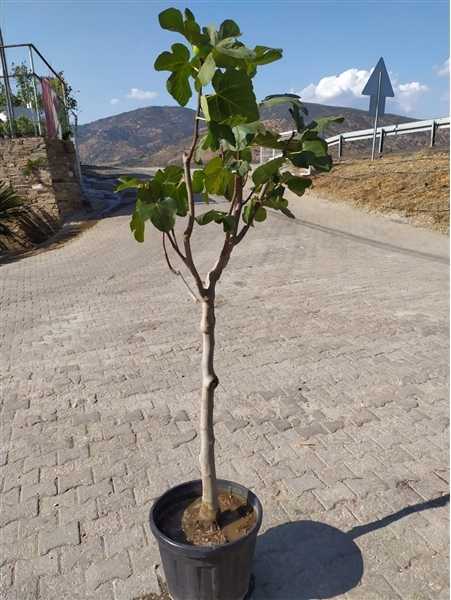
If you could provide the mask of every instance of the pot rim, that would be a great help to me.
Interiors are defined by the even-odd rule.
[[[174,502],[169,500],[165,503],[165,497],[169,495],[177,495],[180,491],[179,501],[193,497],[198,497],[202,490],[202,479],[184,482],[168,489],[156,499],[151,508],[149,516],[150,527],[157,540],[173,548],[189,550],[190,553],[205,552],[231,551],[236,547],[243,543],[247,538],[257,534],[262,522],[263,512],[263,508],[258,498],[251,490],[240,484],[227,480],[221,479],[217,479],[219,491],[231,491],[250,503],[256,513],[256,521],[250,530],[239,538],[233,541],[218,545],[210,546],[196,546],[175,541],[165,535],[160,529],[157,524],[156,513],[164,510]],[[183,488],[188,488],[185,492]]]

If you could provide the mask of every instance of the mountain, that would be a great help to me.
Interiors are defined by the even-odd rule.
[[[192,134],[195,110],[176,106],[154,106],[139,109],[95,121],[91,123],[79,126],[77,131],[80,157],[83,163],[94,165],[131,165],[145,157],[150,156],[163,148],[171,145]]]
[[[160,166],[166,164],[180,164],[183,151],[190,146],[193,129],[194,110],[176,106],[152,106],[124,113],[79,126],[78,131],[78,138],[80,157],[84,164],[100,166],[105,165],[132,166]],[[365,111],[350,108],[329,106],[310,103],[304,103],[309,112],[307,122],[322,116],[343,116],[346,120],[341,124],[332,124],[326,133],[327,137],[342,133],[374,127],[374,119]],[[282,132],[290,130],[293,125],[287,105],[272,107],[266,107],[261,110],[261,119],[268,129]],[[387,114],[377,122],[380,127],[411,122],[417,120],[397,115]],[[395,149],[402,149],[409,144],[409,138],[418,137],[409,135],[396,138]],[[419,147],[424,147],[427,142],[427,136],[422,135]]]

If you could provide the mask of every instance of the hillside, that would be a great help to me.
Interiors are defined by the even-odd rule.
[[[416,152],[395,152],[378,157],[374,162],[367,158],[350,158],[337,160],[331,172],[326,174],[316,173],[312,179],[312,185],[306,194],[321,196],[331,201],[348,203],[362,210],[381,213],[388,218],[419,227],[428,228],[449,236],[450,224],[450,155],[449,146],[445,149],[433,148]]]
[[[180,164],[184,149],[190,145],[190,139],[193,127],[193,110],[175,106],[157,106],[143,108],[113,116],[80,126],[78,131],[80,156],[83,163],[92,165],[143,166],[159,166],[165,164]],[[327,132],[327,136],[372,127],[375,120],[363,110],[306,103],[310,120],[323,116],[345,116],[344,124],[333,124]],[[262,109],[261,118],[267,128],[283,132],[289,130],[293,125],[286,105]],[[407,136],[390,139],[390,147],[394,149],[404,149],[413,145],[418,148],[427,145],[428,136],[423,134],[415,143],[414,136]],[[390,114],[379,120],[381,126],[385,126],[415,121],[409,118]]]
[[[175,106],[159,106],[142,108],[78,126],[78,137],[80,157],[83,163],[94,165],[131,165],[143,157],[152,155],[163,148],[171,145],[192,134],[194,110]]]

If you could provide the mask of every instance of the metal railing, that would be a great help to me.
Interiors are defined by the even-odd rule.
[[[450,128],[450,117],[442,117],[444,118],[433,119],[395,125],[386,127],[378,127],[376,131],[376,135],[379,139],[379,152],[382,152],[384,141],[386,137],[407,134],[426,132],[430,131],[430,145],[434,147],[437,130],[446,128]],[[374,129],[366,129],[337,135],[327,139],[328,146],[338,145],[338,155],[340,158],[343,154],[343,144],[346,140],[347,142],[369,139],[373,139]]]
[[[76,162],[80,183],[82,182],[81,162],[80,162],[77,138],[78,117],[76,113],[67,107],[67,91],[65,81],[40,52],[33,43],[4,45],[0,27],[0,80],[3,84],[6,100],[6,106],[0,106],[0,111],[5,113],[9,124],[10,138],[16,137],[15,120],[22,115],[30,120],[34,128],[35,135],[42,136],[46,134],[42,118],[42,107],[38,100],[38,89],[41,85],[41,77],[35,72],[35,58],[44,64],[60,84],[62,97],[58,96],[63,105],[66,120],[70,128],[69,133],[75,148]],[[29,65],[27,75],[31,78],[30,101],[26,106],[14,106],[12,101],[11,80],[15,80],[15,76],[8,73],[8,67],[6,49],[27,48],[28,52]]]
[[[440,129],[450,128],[450,117],[445,117],[402,124],[391,126],[378,127],[376,131],[376,135],[379,139],[379,152],[382,152],[385,138],[391,136],[425,132],[430,132],[430,145],[434,147],[436,136],[436,132]],[[374,134],[374,129],[366,129],[337,135],[325,139],[329,147],[338,145],[338,157],[343,157],[343,146],[345,141],[349,142],[361,140],[372,139]],[[271,151],[271,156],[265,160],[264,155],[264,149],[260,147],[260,163],[266,162],[271,159],[281,155],[281,152],[275,151]],[[292,131],[280,133],[281,138],[292,135]]]
[[[62,96],[61,100],[69,121],[69,112],[66,106],[66,86],[64,81],[40,52],[32,43],[24,44],[14,44],[4,45],[2,42],[1,31],[0,34],[0,52],[2,71],[0,75],[0,81],[3,81],[4,89],[6,96],[6,106],[0,108],[6,112],[10,128],[11,137],[15,137],[14,122],[16,118],[22,114],[28,117],[30,117],[35,126],[35,132],[43,136],[42,126],[38,101],[38,88],[40,85],[40,76],[36,74],[35,69],[34,53],[46,66],[53,75],[61,84]],[[19,107],[13,106],[10,81],[15,79],[14,74],[9,76],[5,50],[15,48],[28,48],[29,67],[28,74],[30,76],[32,89],[29,91],[33,93],[33,99],[28,107]]]

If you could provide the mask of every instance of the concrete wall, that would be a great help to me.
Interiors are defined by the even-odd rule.
[[[76,166],[76,159],[75,150],[72,142],[58,139],[51,139],[40,137],[23,137],[25,138],[0,139],[0,178],[13,187],[16,192],[26,199],[26,205],[35,219],[38,228],[47,223],[53,231],[57,230],[68,216],[75,211],[83,208],[81,187]],[[42,165],[37,168],[31,177],[24,176],[22,171],[26,168],[27,159],[35,160],[41,158]],[[43,231],[36,236],[41,242]]]

